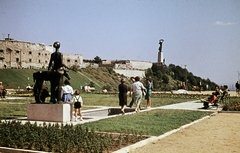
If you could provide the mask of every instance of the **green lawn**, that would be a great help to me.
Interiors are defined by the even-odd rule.
[[[145,112],[137,113],[130,115],[122,115],[117,117],[106,119],[101,120],[94,122],[86,123],[82,125],[85,129],[87,127],[98,131],[124,133],[130,134],[151,135],[157,136],[165,133],[171,130],[178,128],[183,125],[190,123],[205,116],[209,115],[213,112],[198,111],[176,110],[162,110],[158,109],[160,110],[154,110]]]
[[[27,104],[33,103],[34,102],[34,98],[35,97],[31,96],[23,99],[1,99],[0,102],[0,119],[10,119],[20,117],[25,117],[27,116],[26,112]],[[102,94],[86,93],[82,93],[81,95],[83,99],[84,103],[82,110],[91,109],[96,106],[108,106],[119,107],[118,98],[118,94]],[[153,96],[152,99],[152,107],[157,107],[165,105],[194,100],[196,100],[196,98],[189,97],[187,96],[183,97],[181,96],[177,97],[165,96],[166,97],[160,96]],[[146,99],[142,99],[141,107],[145,107],[146,103]],[[130,103],[132,97],[128,97],[128,103]],[[49,100],[49,96],[46,100],[47,103]]]
[[[98,131],[111,132],[119,132],[131,134],[150,135],[160,135],[166,132],[179,127],[186,124],[210,114],[212,113],[207,112],[193,111],[177,110],[154,110],[145,112],[137,113],[130,115],[121,115],[116,117],[89,123],[86,123],[82,125],[85,129],[87,127]],[[0,119],[10,119],[20,117],[26,117],[26,111],[27,105],[34,101],[34,97],[28,97],[23,99],[11,100],[4,99],[0,100]],[[102,94],[82,93],[81,95],[84,101],[83,110],[87,109],[91,109],[96,106],[113,106],[118,107],[118,94]],[[182,95],[173,97],[171,95],[165,96],[158,96],[154,95],[156,96],[152,96],[152,107],[162,106],[170,104],[196,100],[196,98],[191,97],[187,96],[183,97]],[[145,106],[146,102],[143,98],[142,101],[142,106]],[[131,97],[129,97],[128,102],[131,102]]]

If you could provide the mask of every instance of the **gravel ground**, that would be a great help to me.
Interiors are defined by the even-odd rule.
[[[188,153],[207,153],[205,152],[214,153],[235,153],[240,152],[240,113],[219,113],[190,126],[162,139],[149,143],[146,145],[135,149],[130,151],[129,153]]]

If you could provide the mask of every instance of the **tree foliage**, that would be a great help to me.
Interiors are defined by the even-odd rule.
[[[94,59],[94,63],[101,64],[102,63],[102,59],[98,56],[97,55]]]
[[[202,78],[197,76],[194,76],[192,72],[190,72],[185,68],[183,68],[177,65],[171,64],[169,66],[163,65],[158,65],[154,64],[151,68],[146,70],[146,74],[145,74],[147,78],[152,78],[154,89],[159,90],[174,90],[179,89],[183,87],[182,84],[186,84],[185,89],[190,90],[192,90],[194,86],[197,86],[204,90],[214,90],[217,85],[216,83],[212,82],[209,78],[205,79]],[[201,81],[201,86],[200,84]]]

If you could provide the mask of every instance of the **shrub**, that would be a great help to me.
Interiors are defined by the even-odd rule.
[[[123,134],[113,136],[112,134],[104,133],[98,133],[93,130],[93,128],[90,132],[88,128],[84,129],[80,126],[74,127],[71,125],[48,124],[48,125],[44,122],[42,126],[38,126],[37,123],[33,124],[29,122],[23,124],[17,121],[0,121],[0,146],[5,147],[43,151],[54,152],[105,152],[109,152],[109,150],[118,148],[124,144],[128,144],[130,140],[137,140],[135,142],[139,141],[139,137],[143,140],[142,136],[136,135],[121,135]],[[118,142],[119,139],[121,139],[121,143]]]

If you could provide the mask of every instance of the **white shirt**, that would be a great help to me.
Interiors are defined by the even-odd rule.
[[[64,85],[66,86],[62,86],[63,94],[64,94],[68,93],[73,94],[73,88],[69,85]]]
[[[141,82],[137,81],[133,83],[132,86],[132,90],[133,92],[142,91],[142,89],[146,89],[145,88]]]
[[[82,105],[83,105],[83,101],[81,96],[79,95],[77,95],[73,97],[73,102],[75,102],[79,101],[81,104]]]

